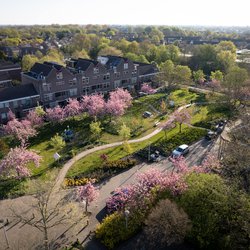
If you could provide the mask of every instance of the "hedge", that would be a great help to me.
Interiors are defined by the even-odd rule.
[[[173,150],[177,147],[182,144],[190,144],[196,141],[207,134],[207,130],[199,128],[196,128],[191,127],[187,128],[180,133],[177,134],[170,138],[163,138],[154,145],[160,148],[162,148],[162,150],[166,152],[167,155],[170,155],[172,151]]]

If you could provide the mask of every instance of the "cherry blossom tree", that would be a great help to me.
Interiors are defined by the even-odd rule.
[[[181,128],[183,123],[187,123],[190,124],[191,120],[191,116],[188,110],[184,108],[185,109],[183,109],[180,111],[175,111],[173,115],[174,116],[174,120],[178,123],[179,123],[179,131],[181,134]]]
[[[153,94],[157,91],[156,90],[152,88],[149,84],[145,83],[143,83],[141,89],[142,92],[149,94]]]
[[[95,119],[99,116],[103,115],[105,112],[105,102],[103,96],[104,95],[97,94],[93,94],[95,95],[88,96],[84,96],[82,102],[81,101],[81,106],[82,110],[83,110],[87,111],[89,115],[94,117]]]
[[[109,99],[107,103],[106,104],[106,113],[112,116],[117,116],[115,117],[122,116],[125,112],[125,107],[124,102],[123,102],[120,100],[113,99]]]
[[[39,126],[43,124],[43,117],[36,112],[35,110],[30,110],[26,117],[26,118],[31,124],[32,127],[37,126]]]
[[[31,163],[34,163],[36,167],[38,167],[42,158],[39,155],[32,151],[26,150],[28,149],[24,146],[21,146],[10,149],[9,153],[0,161],[0,175],[3,175],[9,177],[15,176],[18,179],[30,176],[30,172],[27,166]]]
[[[220,162],[216,156],[210,153],[205,157],[205,158],[202,163],[202,167],[205,168],[203,169],[209,172],[220,172],[221,168],[222,167]]]
[[[109,100],[116,102],[121,101],[119,102],[123,103],[123,105],[125,109],[129,107],[132,103],[132,97],[130,93],[128,91],[121,88],[120,88],[116,89],[117,90],[111,92],[110,95]]]
[[[168,130],[174,127],[175,126],[174,121],[174,117],[170,117],[172,118],[169,118],[166,122],[161,125],[161,126],[163,130],[165,135],[165,140],[167,137],[167,130]]]
[[[64,113],[66,117],[76,116],[76,115],[80,114],[81,109],[79,101],[76,99],[71,99],[71,97],[68,101],[68,103],[65,107],[64,109]]]
[[[87,210],[89,203],[90,203],[95,200],[98,196],[99,195],[99,191],[95,188],[91,182],[88,182],[86,185],[78,187],[77,192],[78,199],[81,201],[85,201],[85,210],[86,214],[88,212]]]
[[[60,122],[64,119],[64,110],[59,106],[55,106],[57,107],[51,108],[46,109],[46,117],[49,121],[53,123]]]
[[[19,121],[15,118],[6,123],[8,124],[3,126],[3,127],[5,134],[8,134],[13,136],[16,138],[23,144],[28,141],[29,138],[35,136],[37,133],[35,129],[32,126],[31,122],[25,119],[26,120]]]
[[[10,110],[9,111],[7,114],[7,117],[9,121],[14,120],[16,117],[14,113]]]

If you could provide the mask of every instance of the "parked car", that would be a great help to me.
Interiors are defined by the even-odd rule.
[[[186,155],[189,151],[189,146],[185,144],[181,145],[174,150],[173,149],[172,156],[173,157],[175,158]]]
[[[144,92],[139,92],[139,96],[142,97],[143,96],[147,96],[148,94]]]
[[[217,134],[223,133],[222,132],[226,123],[226,121],[220,121],[215,127]]]
[[[157,162],[161,160],[162,158],[159,151],[156,150],[153,154],[150,155],[150,160],[154,162]]]
[[[208,131],[205,137],[205,139],[210,140],[215,139],[217,136],[218,135],[217,132],[211,131],[212,130]]]
[[[143,114],[144,119],[145,118],[148,118],[152,116],[152,113],[148,111],[145,111]]]

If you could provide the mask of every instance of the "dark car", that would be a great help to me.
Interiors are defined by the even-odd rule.
[[[205,137],[205,139],[210,140],[215,139],[217,136],[218,135],[217,132],[212,131],[208,131]]]
[[[152,113],[148,111],[145,111],[143,114],[144,119],[145,118],[148,118],[152,116]]]

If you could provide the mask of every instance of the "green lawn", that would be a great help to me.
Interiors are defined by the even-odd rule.
[[[89,147],[94,146],[89,129],[89,124],[92,119],[85,115],[81,115],[70,119],[68,119],[61,123],[55,125],[48,123],[39,129],[39,134],[30,140],[29,148],[38,152],[42,156],[43,160],[39,168],[30,167],[33,179],[38,178],[56,178],[50,174],[58,171],[66,160],[72,158],[72,149],[74,153],[78,153]],[[116,131],[122,123],[124,123],[131,128],[131,133],[133,133],[133,138],[143,137],[145,135],[151,133],[154,129],[154,123],[160,119],[160,105],[162,100],[170,100],[166,93],[159,93],[142,97],[141,97],[133,101],[133,104],[121,118],[113,119],[111,125],[109,120],[103,122],[104,129],[112,127],[112,133],[107,132],[104,131],[100,140],[101,143],[112,143],[121,140]],[[50,147],[49,143],[51,138],[57,133],[62,134],[68,125],[74,132],[75,134],[75,139],[70,143],[67,144],[59,153],[62,157],[61,163],[57,164],[54,164],[53,154],[57,151]],[[185,103],[189,103],[191,100],[204,99],[204,97],[196,93],[193,93],[185,89],[172,91],[171,99],[175,101],[176,105],[181,105]],[[89,169],[99,165],[100,163],[99,155],[103,152],[99,152],[83,159],[84,168]],[[126,154],[120,147],[116,149],[109,149],[110,160],[118,159],[125,156]],[[133,153],[134,152],[146,146],[150,141],[146,141],[141,143],[131,145]],[[77,165],[81,170],[82,166],[81,161],[80,161],[70,170],[69,175],[74,175],[79,172]],[[153,116],[149,118],[143,118],[142,115],[146,111],[152,112]],[[161,137],[163,133],[161,133],[149,140],[153,142]],[[30,179],[24,182],[25,183],[24,188],[29,186]],[[168,113],[172,112],[172,110],[168,108]]]
[[[93,170],[98,168],[102,165],[102,161],[100,157],[103,153],[104,154],[108,155],[108,159],[111,161],[120,159],[128,155],[130,155],[123,150],[122,146],[118,146],[118,147],[111,148],[103,150],[98,151],[87,156],[81,159],[74,164],[70,169],[67,174],[67,177],[74,177],[81,174],[87,173]],[[162,130],[161,132],[157,134],[149,139],[142,142],[136,143],[132,143],[130,144],[131,148],[131,152],[130,154],[135,152],[146,147],[150,144],[154,143],[159,140],[163,138],[165,134]],[[167,132],[167,138],[170,138],[176,134],[179,133],[179,127],[177,127],[168,131]],[[188,127],[187,125],[182,125],[183,130],[184,129]]]

